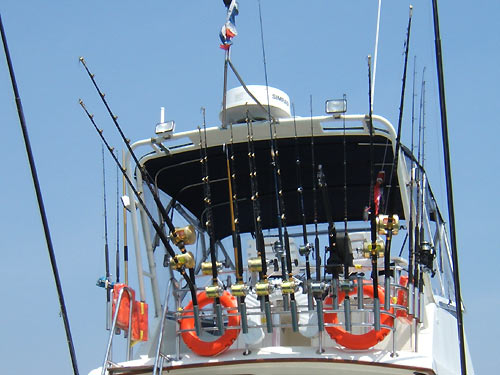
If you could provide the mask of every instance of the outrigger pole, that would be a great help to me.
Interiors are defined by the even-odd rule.
[[[466,357],[461,295],[459,273],[458,252],[457,247],[455,221],[451,167],[446,107],[444,81],[444,73],[442,61],[442,55],[437,0],[432,0],[435,41],[435,48],[437,69],[439,92],[443,145],[447,192],[448,209],[450,225],[450,239],[452,251],[453,269],[453,274],[455,290],[455,299],[457,318],[458,337],[459,341],[460,349],[461,371],[462,375],[466,375]]]
[[[147,207],[142,197],[133,184],[124,167],[120,163],[112,148],[103,135],[103,130],[99,129],[94,119],[93,115],[89,113],[83,101],[80,98],[79,103],[86,114],[117,165],[120,169],[122,173],[144,211],[150,220],[156,232],[164,246],[168,254],[171,258],[174,268],[178,270],[185,280],[191,293],[193,305],[196,334],[200,335],[201,329],[199,322],[199,311],[195,286],[190,276],[185,272],[185,268],[192,269],[194,268],[194,260],[191,253],[181,255],[181,256],[176,255],[167,238]]]
[[[69,321],[64,299],[61,282],[59,276],[54,250],[52,242],[41,191],[36,169],[34,158],[32,151],[27,128],[23,110],[21,100],[16,81],[13,67],[8,47],[2,20],[0,14],[0,30],[9,71],[20,123],[30,167],[38,204],[43,227],[48,251],[55,281],[63,320],[74,374],[77,375],[79,374],[78,368]]]

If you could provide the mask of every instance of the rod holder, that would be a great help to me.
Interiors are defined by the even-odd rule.
[[[339,308],[338,293],[339,289],[338,285],[338,281],[336,278],[332,280],[333,293],[332,294],[332,302],[333,308],[334,310],[338,310]]]
[[[224,333],[224,323],[222,315],[222,308],[220,303],[216,303],[215,305],[216,317],[216,321],[218,330],[218,334],[221,335]]]
[[[316,301],[317,312],[318,320],[318,329],[320,332],[324,331],[324,327],[323,310],[323,301],[321,298],[317,298]]]
[[[359,310],[360,310],[364,308],[363,293],[363,275],[358,274],[357,277],[357,306]]]
[[[297,304],[295,299],[294,299],[290,301],[290,308],[291,312],[292,326],[293,332],[297,332],[298,330],[297,308]]]
[[[387,277],[386,275],[384,282],[385,291],[384,298],[384,309],[387,311],[391,310],[390,309],[391,289],[391,282],[390,277]]]
[[[273,331],[273,327],[271,311],[270,303],[269,301],[265,301],[264,306],[264,310],[266,318],[267,331],[268,333],[272,333]]]
[[[194,305],[193,308],[194,322],[196,335],[199,337],[201,334],[201,326],[199,316],[199,309],[198,305]]]
[[[345,328],[347,332],[351,332],[352,331],[351,316],[351,306],[350,299],[347,295],[346,298],[344,300],[344,310],[345,324]]]
[[[374,298],[374,326],[376,331],[379,331],[381,327],[380,326],[380,302],[378,298]]]
[[[413,284],[410,279],[407,287],[408,289],[408,313],[410,316],[414,316],[415,315],[415,311],[414,306],[415,306],[414,301],[414,291]]]
[[[241,326],[243,334],[249,333],[248,332],[248,322],[247,315],[246,304],[245,303],[240,301],[238,307],[239,305],[239,310],[241,318]]]
[[[290,309],[290,302],[289,295],[285,294],[282,295],[283,299],[283,310],[285,311],[289,311]]]

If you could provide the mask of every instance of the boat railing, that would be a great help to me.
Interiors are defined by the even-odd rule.
[[[127,339],[127,343],[126,360],[129,361],[131,357],[131,352],[132,344],[131,346],[132,330],[132,316],[134,299],[133,292],[129,287],[123,286],[119,291],[118,296],[113,315],[112,323],[111,327],[105,356],[103,364],[102,369],[101,375],[106,375],[106,372],[109,366],[115,364],[110,360],[113,340],[117,326],[118,319],[121,306],[124,299],[123,297],[124,293],[128,293],[129,303],[128,330]]]
[[[395,319],[399,316],[408,316],[408,305],[409,291],[407,286],[396,283],[390,283],[390,310],[378,309],[374,299],[369,296],[368,302],[363,290],[367,287],[371,287],[372,283],[366,279],[358,277],[353,280],[349,293],[356,301],[352,304],[346,304],[332,298],[328,304],[324,303],[320,311],[316,308],[310,311],[307,303],[301,303],[297,304],[298,313],[320,314],[316,322],[298,322],[298,328],[319,328],[318,352],[323,352],[324,343],[322,338],[323,332],[331,327],[338,327],[343,330],[350,333],[354,331],[387,330],[392,332],[392,344],[391,355],[396,356],[396,328]],[[160,325],[160,330],[156,347],[153,375],[162,373],[164,361],[169,362],[182,359],[181,346],[182,334],[189,332],[194,332],[196,329],[180,329],[180,324],[183,319],[195,319],[195,310],[180,308],[180,295],[183,289],[177,289],[173,294],[177,296],[174,310],[168,308],[169,293],[167,293]],[[162,351],[162,346],[165,336],[165,324],[166,320],[175,321],[175,353],[166,353]],[[248,306],[245,312],[247,317],[260,316],[260,324],[256,324],[254,319],[251,329],[261,329],[265,332],[268,327],[267,323],[263,321],[265,313],[260,306]],[[290,311],[286,311],[280,304],[274,302],[271,306],[271,316],[276,317],[290,315]],[[272,329],[293,329],[293,324],[289,322],[282,322],[279,317],[273,320]],[[236,307],[222,307],[224,319],[234,316],[242,318],[240,311],[236,312]],[[203,318],[209,321],[217,318],[216,310],[208,308],[203,310]],[[210,333],[215,336],[220,335],[219,329],[215,326],[201,327],[202,332]],[[223,330],[242,330],[242,324],[233,325],[225,324]],[[242,355],[249,353],[249,345],[245,344],[245,348],[242,348]],[[328,319],[326,323],[323,319],[334,314],[341,319]],[[357,319],[351,319],[346,325],[346,319],[340,318],[351,315]],[[341,292],[330,287],[330,295]],[[172,281],[168,282],[168,292],[172,292]],[[277,345],[282,346],[278,340]]]

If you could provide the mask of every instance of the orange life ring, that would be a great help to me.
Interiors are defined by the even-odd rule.
[[[359,350],[369,349],[385,338],[391,330],[387,328],[382,328],[378,331],[373,329],[363,334],[353,334],[338,326],[325,327],[325,329],[331,338],[341,345],[347,348]],[[392,326],[394,321],[393,317],[387,314],[381,314],[380,321],[382,325]],[[338,323],[337,313],[327,313],[323,315],[325,323]],[[369,284],[365,284],[363,287],[363,294],[373,298],[373,285]],[[378,288],[379,300],[383,303],[385,297],[383,288],[380,285]],[[340,290],[338,297],[339,304],[345,300],[345,292]],[[325,299],[324,303],[331,306],[332,302],[332,297],[330,296]],[[357,293],[357,287],[349,292],[350,296]],[[392,307],[389,313],[393,313]]]
[[[397,293],[397,304],[403,306],[407,308],[408,306],[408,292],[407,290],[399,289]],[[407,323],[411,323],[412,321],[412,316],[408,315],[408,314],[406,310],[397,310],[396,313],[396,317],[404,318],[403,319],[403,321]],[[404,287],[408,287],[408,276],[402,275],[400,278],[399,284]]]
[[[193,316],[193,311],[187,311],[182,314],[180,321],[180,330],[189,330],[181,333],[182,337],[185,344],[195,353],[201,356],[215,356],[225,351],[231,346],[238,336],[240,331],[239,329],[229,329],[225,330],[224,334],[214,341],[204,341],[199,338],[194,330],[194,317],[185,318],[185,316]],[[236,298],[225,290],[220,299],[221,305],[228,309],[228,314],[233,314],[237,313],[237,305]],[[197,295],[198,304],[200,308],[214,302],[214,298],[209,298],[204,291]],[[228,326],[238,326],[240,323],[240,315],[230,315],[228,318]],[[191,300],[185,308],[185,310],[193,310],[193,304]]]

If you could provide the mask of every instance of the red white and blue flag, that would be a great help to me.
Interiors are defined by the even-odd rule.
[[[232,44],[232,38],[236,36],[237,32],[235,24],[235,17],[239,14],[238,8],[238,4],[236,0],[230,0],[232,1],[225,0],[224,2],[227,8],[227,13],[226,22],[223,26],[220,33],[220,38],[222,43],[219,47],[225,50],[229,50],[229,49]]]

